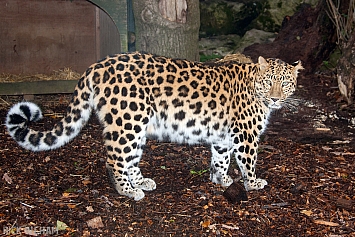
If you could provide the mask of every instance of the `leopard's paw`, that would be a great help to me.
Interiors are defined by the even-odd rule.
[[[233,182],[233,180],[229,175],[225,175],[227,176],[224,176],[222,180],[221,185],[225,187],[229,187]]]
[[[137,188],[133,188],[131,187],[126,189],[122,189],[122,187],[119,188],[118,189],[116,185],[116,189],[120,195],[122,195],[126,196],[130,198],[132,198],[136,201],[138,201],[144,198],[145,195],[142,189]]]
[[[145,195],[143,191],[142,190],[137,188],[138,189],[133,189],[133,190],[130,194],[129,196],[132,198],[134,198],[135,201],[138,201],[144,198]]]
[[[135,184],[135,188],[137,188],[147,191],[151,191],[156,189],[156,185],[155,181],[149,178],[144,178],[142,182],[137,184],[136,186]]]
[[[244,181],[244,185],[246,190],[248,191],[255,190],[263,189],[265,185],[266,186],[268,184],[266,180],[262,179],[251,179],[253,180],[248,180]]]
[[[225,175],[221,176],[222,175],[213,174],[215,175],[211,175],[211,181],[214,183],[219,184],[225,187],[226,187],[230,186],[233,182],[233,180],[229,175]]]

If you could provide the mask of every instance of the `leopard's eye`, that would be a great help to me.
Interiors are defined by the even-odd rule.
[[[285,87],[289,85],[289,82],[285,81],[283,82],[282,83],[282,87]]]
[[[270,80],[265,80],[265,84],[271,86],[272,85],[272,81]]]

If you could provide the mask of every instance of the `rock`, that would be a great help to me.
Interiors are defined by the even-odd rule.
[[[229,202],[234,204],[234,203],[242,201],[248,201],[248,198],[245,189],[238,183],[234,182],[224,191],[223,195]]]
[[[206,56],[209,60],[217,57],[221,57],[237,52],[243,52],[244,48],[251,45],[255,43],[272,42],[276,36],[274,33],[267,32],[259,30],[253,29],[245,33],[244,38],[240,38],[240,36],[234,34],[217,36],[205,38],[201,38],[199,43],[200,55],[202,61]]]
[[[243,52],[244,48],[256,43],[269,43],[275,40],[276,34],[269,32],[262,31],[262,30],[253,29],[251,30],[246,32],[245,34],[237,44],[235,51],[236,52]]]
[[[240,36],[231,34],[232,35],[224,35],[205,38],[201,38],[199,42],[199,45],[201,61],[205,58],[209,59],[216,58],[222,58],[222,57],[227,55],[233,53],[240,39]]]

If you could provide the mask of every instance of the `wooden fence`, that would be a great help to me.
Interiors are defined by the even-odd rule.
[[[0,13],[1,17],[0,28],[0,73],[5,74],[29,75],[40,74],[52,74],[54,70],[68,68],[81,74],[93,63],[107,55],[121,52],[121,45],[120,34],[117,27],[112,19],[106,12],[89,1],[83,0],[0,0]],[[37,82],[0,83],[0,95],[23,94],[62,93],[73,92],[74,81],[44,81]]]

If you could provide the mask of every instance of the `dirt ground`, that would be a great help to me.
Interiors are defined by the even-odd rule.
[[[282,109],[274,113],[267,129],[262,138],[257,167],[258,176],[267,180],[269,184],[263,190],[247,192],[248,200],[235,203],[229,202],[223,195],[225,189],[209,181],[209,165],[210,155],[209,148],[202,145],[192,146],[163,143],[149,141],[141,162],[141,168],[144,175],[153,178],[157,184],[157,190],[147,193],[144,199],[137,202],[119,195],[110,185],[105,168],[105,149],[101,140],[101,129],[94,115],[80,134],[73,142],[57,150],[45,152],[30,152],[19,147],[8,135],[3,122],[7,111],[12,104],[21,100],[20,96],[2,96],[0,100],[0,116],[1,120],[0,135],[0,233],[16,236],[97,236],[280,236],[355,236],[355,160],[355,107],[343,107],[334,77],[323,75],[313,75],[305,77],[301,74],[297,91],[295,95],[299,103],[294,110]],[[35,96],[34,100],[43,107],[46,118],[35,126],[49,129],[63,114],[69,99],[69,95],[48,95],[46,96]],[[241,177],[236,164],[232,163],[230,170],[231,176],[237,180]]]

